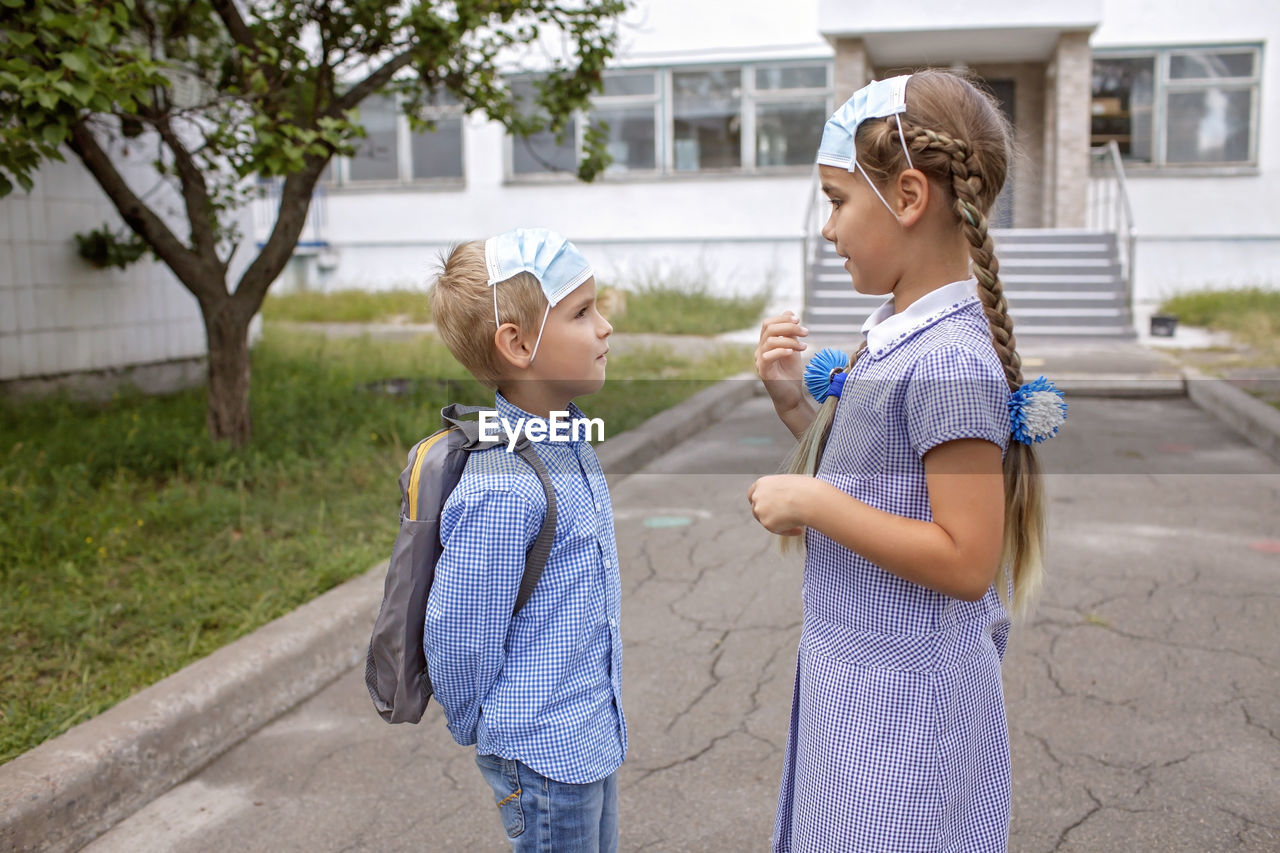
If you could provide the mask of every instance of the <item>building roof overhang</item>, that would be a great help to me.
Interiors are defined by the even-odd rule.
[[[862,38],[872,63],[880,67],[907,65],[948,65],[956,63],[1046,61],[1051,57],[1061,34],[1075,32],[1091,33],[1101,23],[1102,0],[1041,0],[1031,3],[1002,0],[973,0],[959,5],[950,0],[919,0],[910,4],[877,0],[819,0],[818,19],[820,32],[832,45],[841,38]]]

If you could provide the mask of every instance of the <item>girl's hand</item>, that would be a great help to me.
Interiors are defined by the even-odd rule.
[[[782,412],[795,409],[803,404],[803,376],[804,362],[802,354],[807,347],[800,338],[808,335],[808,329],[799,324],[798,316],[789,311],[765,320],[762,324],[759,341],[754,358],[756,372],[763,382],[778,411]]]
[[[775,534],[792,536],[802,535],[808,515],[808,501],[813,495],[818,481],[811,477],[791,474],[764,476],[753,483],[746,494],[755,518],[763,527]]]

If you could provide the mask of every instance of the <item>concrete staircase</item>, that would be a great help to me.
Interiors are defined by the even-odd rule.
[[[1118,241],[1115,232],[1057,229],[1008,229],[992,231],[1002,280],[1017,335],[1033,335],[1131,337],[1135,336]],[[823,239],[807,272],[805,322],[811,332],[857,334],[863,321],[885,298],[859,295],[853,289],[843,263],[830,244]]]

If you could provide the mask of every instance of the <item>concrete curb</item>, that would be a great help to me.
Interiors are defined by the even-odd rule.
[[[1187,367],[1183,371],[1188,397],[1200,408],[1213,415],[1240,433],[1252,443],[1275,459],[1280,460],[1280,410],[1260,401],[1226,380],[1206,376],[1194,368]]]
[[[1104,376],[1056,374],[1051,377],[1057,387],[1065,393],[1069,402],[1072,397],[1139,399],[1148,398],[1182,397],[1187,395],[1184,378],[1173,376],[1109,375]]]
[[[318,692],[364,658],[370,631],[381,601],[385,562],[138,693],[96,717],[0,766],[0,851],[69,851],[79,849],[286,711]],[[742,374],[702,390],[668,410],[605,442],[598,451],[603,469],[612,477],[631,473],[764,389],[752,374]]]

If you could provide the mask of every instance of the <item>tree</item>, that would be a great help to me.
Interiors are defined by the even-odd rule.
[[[241,445],[250,439],[248,328],[268,289],[292,255],[305,221],[314,186],[335,153],[350,154],[362,134],[356,107],[373,92],[398,92],[413,124],[441,90],[451,92],[469,112],[481,111],[519,137],[545,130],[563,133],[569,118],[600,86],[626,0],[450,0],[446,2],[353,0],[0,0],[0,198],[19,185],[29,190],[40,163],[71,149],[106,193],[127,226],[198,300],[208,343],[208,426],[213,437]],[[155,167],[180,198],[184,213],[175,221],[128,183],[109,153],[112,143],[140,137],[157,140]],[[229,263],[241,238],[234,217],[263,177],[283,179],[275,221],[267,240],[235,282],[229,282]],[[549,37],[560,37],[564,57],[545,52],[535,83],[536,105],[519,104],[502,72]],[[606,163],[600,133],[590,135],[578,177],[590,181]]]

